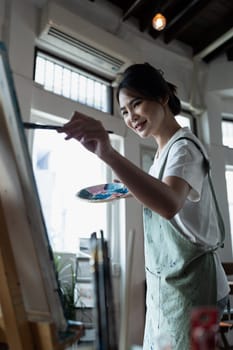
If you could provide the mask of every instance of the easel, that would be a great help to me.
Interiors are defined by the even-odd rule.
[[[65,336],[63,340],[60,340],[54,324],[47,322],[30,322],[28,319],[23,300],[11,245],[8,234],[8,230],[3,213],[3,209],[0,201],[0,279],[1,283],[0,290],[0,301],[2,314],[0,320],[0,342],[8,345],[9,350],[62,350],[78,341],[83,333],[83,329],[80,325],[70,327],[69,330],[70,334]]]
[[[2,205],[0,203],[0,235],[1,239],[0,248],[0,278],[1,282],[0,295],[0,302],[2,311],[1,320],[1,338],[2,336],[1,342],[8,344],[10,349],[20,350],[33,349],[32,343],[32,338],[24,307],[18,280],[13,256],[7,232],[8,232],[2,209]]]
[[[2,314],[0,320],[0,342],[4,343],[9,350],[62,350],[75,343],[82,336],[83,329],[78,325],[69,326],[64,316],[62,307],[58,292],[58,287],[50,248],[42,215],[32,169],[31,161],[23,128],[11,73],[4,44],[0,42],[0,185],[0,303]]]

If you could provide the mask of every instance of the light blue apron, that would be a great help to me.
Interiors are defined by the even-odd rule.
[[[170,221],[165,219],[148,208],[144,208],[145,259],[147,288],[147,295],[146,299],[147,309],[143,350],[158,350],[156,343],[156,339],[159,334],[164,335],[169,338],[172,345],[172,350],[189,350],[190,314],[192,308],[203,305],[212,305],[216,306],[217,299],[216,276],[215,263],[213,253],[222,243],[225,237],[223,222],[218,207],[208,169],[208,174],[218,217],[221,235],[219,243],[214,247],[207,251],[190,241],[175,228]],[[163,173],[166,163],[166,158],[159,174],[159,179],[162,179]],[[199,146],[191,139],[189,139],[200,149],[208,165],[208,161]]]

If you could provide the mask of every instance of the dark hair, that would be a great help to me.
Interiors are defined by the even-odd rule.
[[[124,72],[120,82],[117,88],[116,95],[119,104],[119,94],[121,89],[125,88],[139,93],[144,97],[150,100],[154,100],[158,101],[162,98],[169,97],[168,105],[173,114],[176,115],[180,113],[181,109],[181,103],[179,99],[176,95],[176,86],[166,81],[163,76],[163,72],[155,68],[146,62],[142,64],[134,64],[128,67]]]

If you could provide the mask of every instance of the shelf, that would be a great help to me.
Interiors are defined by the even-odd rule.
[[[77,277],[76,282],[79,283],[77,282],[84,283],[92,283],[92,277]]]

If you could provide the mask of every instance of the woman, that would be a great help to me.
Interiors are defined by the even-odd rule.
[[[181,112],[181,102],[176,95],[176,87],[165,80],[161,72],[147,63],[131,65],[124,73],[121,81],[117,90],[117,96],[122,116],[127,126],[142,138],[152,137],[157,145],[157,152],[148,175],[120,154],[111,146],[108,134],[99,121],[76,112],[68,123],[59,130],[66,133],[66,139],[75,138],[107,164],[127,187],[132,195],[144,205],[144,231],[147,292],[147,312],[143,350],[156,350],[156,339],[161,333],[165,333],[171,340],[173,350],[187,350],[189,346],[189,329],[190,315],[192,308],[203,305],[217,305],[219,301],[223,304],[229,291],[227,281],[216,250],[222,244],[224,237],[221,218],[219,213],[216,209],[208,177],[208,157],[201,143],[188,128],[182,128],[173,117]]]

